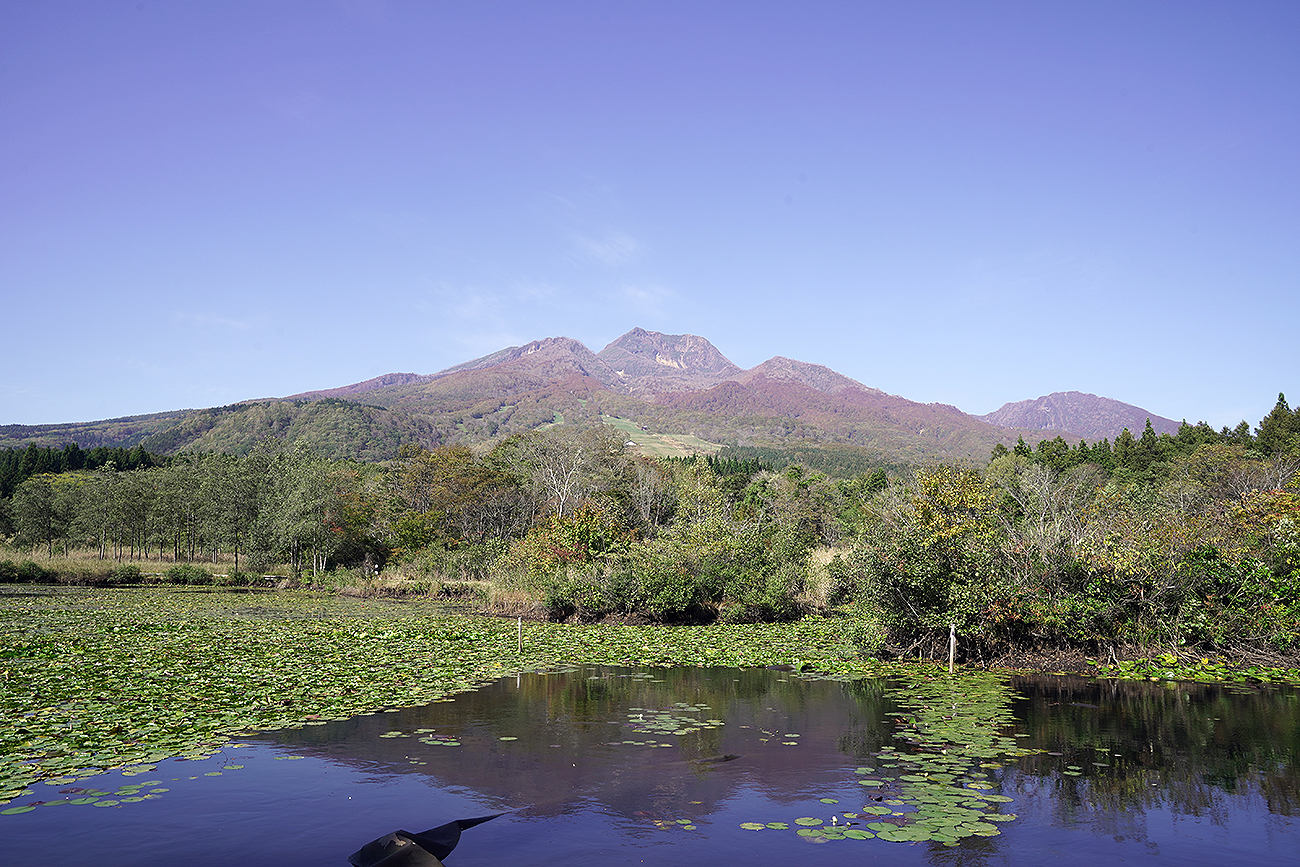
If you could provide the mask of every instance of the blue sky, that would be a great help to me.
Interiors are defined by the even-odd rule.
[[[974,414],[1055,391],[1078,390],[1115,398],[1176,419],[1257,423],[1284,390],[1300,404],[1296,323],[1300,300],[1300,5],[1293,2],[589,2],[102,2],[0,4],[0,424],[82,421],[329,388],[393,371],[427,373],[541,336],[572,336],[596,351],[632,327],[705,336],[742,368],[779,354],[823,365],[910,400],[948,403]]]

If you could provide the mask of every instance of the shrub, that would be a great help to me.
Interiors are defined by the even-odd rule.
[[[43,567],[31,560],[24,560],[16,569],[14,573],[14,583],[50,583],[56,579],[57,573],[52,570]]]
[[[256,583],[259,577],[256,573],[231,570],[225,575],[212,575],[212,582],[215,585],[226,586],[250,586]]]
[[[134,584],[143,583],[144,575],[139,566],[131,564],[123,564],[112,569],[109,577],[110,583],[117,585]]]
[[[169,583],[185,585],[203,585],[213,583],[213,577],[207,570],[192,564],[186,563],[176,565],[169,568],[164,572],[164,579]]]

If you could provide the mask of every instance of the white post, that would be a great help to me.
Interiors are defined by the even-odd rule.
[[[950,647],[949,674],[954,673],[955,669],[955,656],[957,644],[956,628],[954,624],[950,624]]]
[[[522,619],[521,615],[518,619],[518,649],[521,654],[522,652]]]

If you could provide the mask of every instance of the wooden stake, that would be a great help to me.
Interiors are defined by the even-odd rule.
[[[518,619],[518,649],[521,654],[522,652],[522,619],[521,615]]]
[[[957,644],[956,628],[955,624],[950,624],[950,649],[949,670],[950,674],[955,672],[955,656]]]

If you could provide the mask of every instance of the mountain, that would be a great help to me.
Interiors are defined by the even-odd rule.
[[[743,371],[727,359],[706,339],[693,335],[667,335],[636,328],[606,346],[597,356],[616,377],[610,384],[616,390],[635,395],[650,395],[671,392],[685,392],[706,389],[742,375]]]
[[[564,336],[534,341],[520,347],[510,347],[484,357],[457,365],[425,378],[433,380],[459,373],[505,366],[515,370],[527,370],[544,380],[572,374],[591,376],[604,383],[613,384],[617,378],[604,362],[579,341]]]
[[[190,409],[173,411],[87,422],[38,425],[0,425],[0,447],[34,444],[39,447],[57,448],[73,441],[85,449],[103,446],[132,448],[146,438],[169,428],[195,411]]]
[[[369,462],[392,459],[404,443],[410,442],[429,448],[438,445],[443,438],[430,422],[407,414],[332,398],[315,401],[257,401],[194,412],[167,429],[144,439],[140,444],[147,451],[164,454],[184,452],[219,452],[243,454],[269,435],[304,442],[318,454],[335,459],[346,458]]]
[[[822,393],[833,395],[848,389],[855,389],[863,392],[884,396],[884,392],[867,387],[824,366],[802,362],[780,356],[776,356],[737,377],[736,380],[746,385],[760,378],[775,382],[799,383]]]
[[[430,377],[411,373],[390,373],[346,386],[327,389],[304,392],[282,398],[282,400],[318,400],[324,398],[341,398],[358,395],[386,387],[405,384],[414,381],[422,381]]]
[[[1149,418],[1156,433],[1176,434],[1181,423],[1154,414],[1141,408],[1115,400],[1085,393],[1070,391],[1055,393],[1035,399],[1009,403],[994,411],[976,418],[1004,427],[1044,431],[1068,432],[1092,442],[1097,442],[1104,438],[1112,440],[1126,428],[1136,436],[1140,436]]]
[[[1070,392],[1010,405],[979,419],[943,404],[921,404],[872,388],[823,366],[776,356],[746,371],[737,367],[702,336],[666,334],[635,328],[595,353],[573,338],[551,337],[512,347],[430,374],[392,373],[344,386],[202,410],[192,410],[82,424],[0,428],[0,445],[140,445],[155,452],[206,451],[245,452],[266,435],[305,440],[324,455],[374,461],[391,458],[406,441],[428,447],[456,443],[487,445],[512,435],[558,424],[580,427],[615,421],[634,438],[765,448],[835,449],[838,461],[894,466],[931,461],[985,461],[996,443],[1013,444],[1020,435],[1031,443],[1065,430],[1094,439],[1116,434],[1124,425],[1139,433],[1149,413],[1119,402]],[[1178,428],[1170,420],[1150,416],[1158,431]]]

